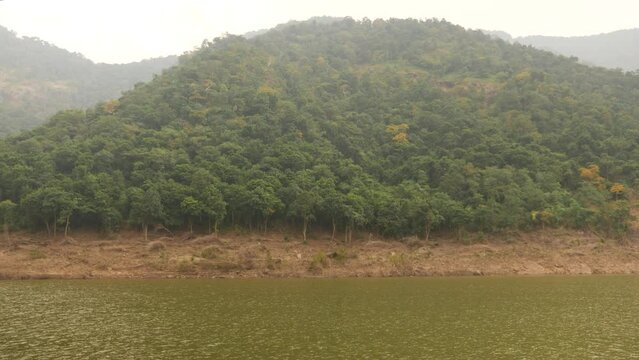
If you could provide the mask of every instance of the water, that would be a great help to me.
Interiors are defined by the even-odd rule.
[[[425,278],[381,279],[199,280],[10,281],[0,282],[0,359],[199,359],[573,359],[639,359],[639,277],[591,276],[587,277]]]

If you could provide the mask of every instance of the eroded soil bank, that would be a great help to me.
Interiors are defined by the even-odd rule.
[[[73,238],[50,239],[43,235],[33,234],[13,234],[9,241],[0,241],[0,279],[67,278],[164,278],[187,277],[372,277],[399,276],[498,275],[585,274],[626,274],[639,273],[639,242],[632,241],[605,240],[593,234],[557,229],[529,233],[504,235],[483,238],[475,237],[461,242],[451,238],[435,238],[427,242],[414,239],[399,241],[382,240],[364,236],[350,244],[330,241],[330,236],[319,236],[305,244],[280,233],[260,234],[239,234],[229,233],[220,235],[156,237],[148,242],[143,240],[139,233],[121,233],[111,240],[95,234],[74,234]]]

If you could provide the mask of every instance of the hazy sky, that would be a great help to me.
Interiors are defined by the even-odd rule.
[[[31,0],[0,0],[0,24],[15,31],[20,35],[35,36],[71,51],[78,52],[97,62],[129,62],[151,57],[182,53],[196,47],[205,39],[211,39],[224,33],[241,34],[254,30],[269,28],[292,19],[299,20],[321,15],[378,18],[442,18],[465,27],[507,31],[515,36],[540,34],[565,36],[586,35],[639,27],[639,0],[580,1],[574,0],[395,0],[389,1],[361,0],[232,0]]]

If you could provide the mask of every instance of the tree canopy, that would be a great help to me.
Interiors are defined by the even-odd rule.
[[[102,103],[86,111],[69,110],[57,114],[43,127],[0,141],[0,200],[10,200],[17,205],[16,225],[33,229],[54,228],[56,223],[112,231],[123,227],[159,223],[175,229],[217,230],[218,225],[263,231],[274,226],[297,226],[305,236],[310,225],[344,232],[347,239],[357,229],[392,237],[415,235],[427,237],[434,231],[495,231],[552,226],[590,228],[622,235],[630,218],[627,191],[636,186],[639,173],[639,75],[584,66],[572,59],[500,40],[438,20],[344,20],[328,23],[302,22],[265,32],[250,39],[231,35],[204,43],[200,49],[182,56],[179,65],[124,94],[119,100]]]

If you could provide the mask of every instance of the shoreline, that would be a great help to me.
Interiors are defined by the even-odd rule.
[[[13,235],[10,242],[0,242],[0,280],[79,279],[160,279],[205,278],[332,278],[397,277],[496,276],[626,274],[639,274],[639,245],[632,241],[603,240],[594,234],[564,229],[552,229],[525,233],[476,237],[461,243],[452,238],[438,237],[427,242],[412,238],[401,241],[367,238],[344,244],[330,241],[330,236],[319,236],[305,244],[281,233],[257,234],[233,234],[194,236],[189,234],[173,237],[157,237],[146,243],[137,232],[122,233],[113,239],[105,239],[96,234],[84,233],[71,238],[48,239],[44,235],[21,233]]]

